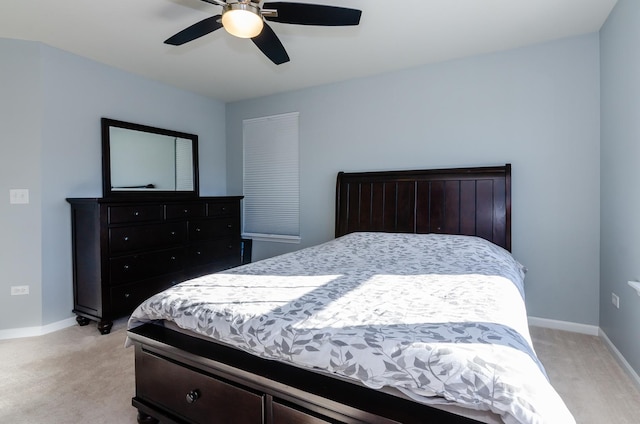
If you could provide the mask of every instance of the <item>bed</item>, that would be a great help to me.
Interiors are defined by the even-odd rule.
[[[507,166],[435,170],[338,173],[336,195],[336,238],[322,244],[219,273],[192,279],[150,298],[136,309],[129,320],[128,344],[135,346],[136,392],[133,402],[140,422],[247,423],[440,423],[503,422],[510,423],[575,422],[549,381],[531,345],[524,304],[524,269],[511,255],[511,167]]]

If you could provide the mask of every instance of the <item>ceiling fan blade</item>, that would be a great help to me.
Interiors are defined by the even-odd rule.
[[[181,31],[164,41],[165,44],[168,44],[178,46],[194,40],[210,33],[222,27],[221,19],[221,15],[217,15],[205,19]]]
[[[322,5],[298,3],[279,2],[263,3],[262,9],[273,9],[277,10],[277,16],[269,16],[265,14],[264,19],[271,21],[292,24],[307,25],[330,26],[349,26],[358,25],[360,20],[361,14],[360,10],[338,7]]]
[[[222,6],[226,6],[227,3],[225,1],[221,0],[201,0],[203,1],[212,4]]]
[[[290,59],[283,45],[273,30],[268,24],[264,23],[264,26],[260,34],[252,39],[254,43],[271,61],[277,65],[288,62]]]

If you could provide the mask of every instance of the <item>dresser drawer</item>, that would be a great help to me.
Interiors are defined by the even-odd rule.
[[[186,222],[134,226],[113,228],[109,229],[109,248],[111,254],[150,248],[156,249],[184,243],[186,240]]]
[[[175,416],[193,423],[248,424],[262,424],[264,402],[263,395],[255,393],[249,390],[198,372],[169,361],[137,348],[136,355],[136,396],[141,399]]]
[[[143,222],[156,221],[161,221],[163,218],[163,210],[162,205],[136,205],[130,206],[108,206],[108,221],[110,224]]]
[[[207,214],[209,217],[213,217],[232,216],[239,215],[239,202],[209,202],[207,205]]]
[[[172,249],[119,257],[109,259],[109,271],[111,285],[116,285],[132,281],[180,271],[185,266],[185,250],[181,248]]]
[[[129,314],[139,305],[148,298],[182,281],[185,277],[180,273],[176,273],[169,275],[165,275],[111,288],[110,291],[110,305],[112,305],[112,314],[115,316],[121,316]]]
[[[189,237],[190,241],[197,241],[208,240],[217,237],[222,237],[235,235],[239,234],[239,226],[237,218],[233,217],[226,218],[203,220],[194,220],[189,223]]]
[[[200,243],[190,246],[188,250],[189,266],[199,266],[207,264],[216,264],[219,262],[222,264],[219,269],[229,268],[225,265],[228,263],[227,259],[232,257],[236,261],[235,265],[238,265],[240,260],[240,251],[241,247],[239,239],[229,238],[225,239],[221,239],[206,243]]]
[[[186,203],[182,204],[166,204],[166,219],[168,220],[172,219],[185,218],[202,217],[206,216],[206,205],[203,203]]]

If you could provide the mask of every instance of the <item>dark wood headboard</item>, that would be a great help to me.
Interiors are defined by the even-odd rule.
[[[511,164],[503,166],[430,170],[339,173],[337,178],[335,235],[338,237],[355,231],[368,231],[457,234],[479,236],[511,251]]]

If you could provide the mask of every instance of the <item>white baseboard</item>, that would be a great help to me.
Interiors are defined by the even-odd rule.
[[[21,338],[39,336],[70,327],[76,324],[76,319],[75,316],[64,320],[42,326],[30,327],[26,327],[14,329],[0,330],[0,340]]]
[[[601,328],[599,331],[599,336],[604,342],[612,353],[613,355],[639,389],[640,389],[640,377],[624,357],[611,341],[606,334]]]
[[[596,336],[600,335],[600,327],[593,325],[589,325],[564,321],[555,320],[543,318],[533,317],[529,316],[528,319],[529,325],[538,327],[547,328],[566,331]]]

